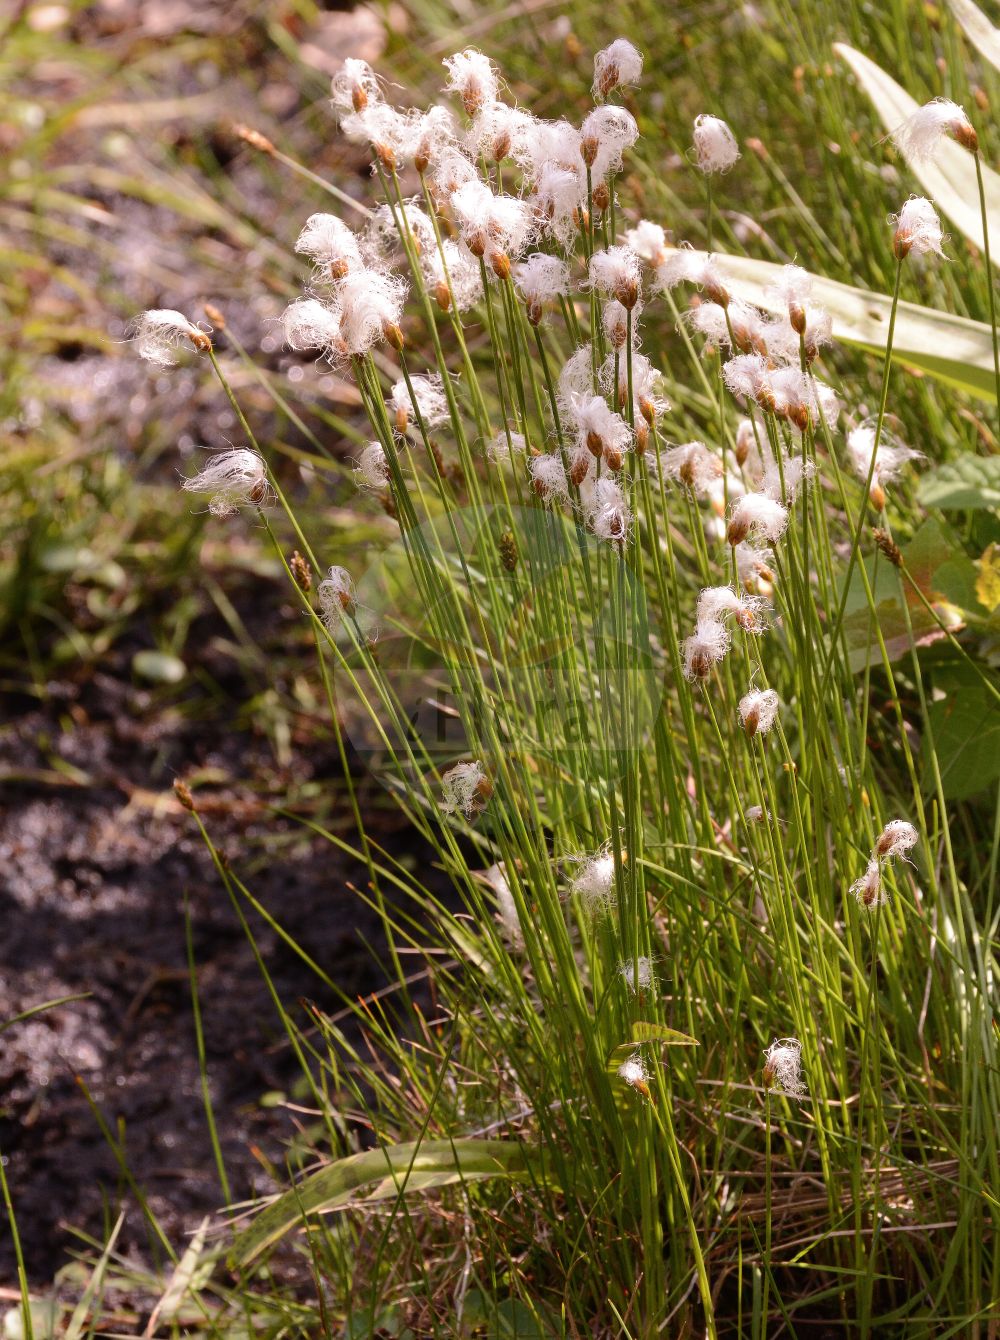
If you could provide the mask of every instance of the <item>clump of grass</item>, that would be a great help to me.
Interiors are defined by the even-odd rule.
[[[764,1336],[777,1323],[836,1318],[859,1333],[978,1326],[1000,1297],[994,1235],[998,1165],[993,926],[976,901],[996,875],[997,838],[953,829],[926,656],[914,630],[915,509],[882,444],[888,415],[908,383],[892,362],[893,325],[914,252],[941,247],[926,201],[871,238],[896,268],[879,401],[861,469],[844,430],[867,419],[803,271],[784,271],[777,317],[742,298],[710,255],[669,245],[658,221],[636,218],[620,185],[638,129],[627,106],[638,54],[620,47],[600,56],[588,132],[540,120],[501,99],[497,69],[478,51],[448,62],[460,112],[399,113],[363,62],[349,62],[334,91],[344,133],[369,145],[380,202],[357,235],[313,215],[299,244],[315,265],[306,294],[286,314],[286,336],[355,378],[367,418],[359,507],[384,510],[398,525],[398,540],[370,563],[304,526],[233,392],[229,361],[199,349],[247,435],[237,462],[210,457],[199,486],[225,479],[215,511],[258,516],[316,637],[317,672],[346,765],[351,743],[435,853],[461,899],[458,911],[371,839],[351,768],[345,774],[355,837],[328,836],[361,857],[388,933],[394,992],[344,1007],[365,1032],[362,1049],[333,1017],[275,1002],[306,1075],[325,1166],[236,1232],[234,1258],[252,1266],[292,1229],[322,1285],[319,1324],[396,1325],[441,1336],[512,1315],[542,1334],[654,1335],[675,1326]],[[727,179],[711,180],[703,227],[714,230]],[[235,907],[250,893],[218,858]],[[935,621],[944,619],[937,595],[916,583]],[[973,650],[948,632],[946,645],[967,664]],[[414,997],[415,980],[427,982],[433,1008]],[[888,639],[886,605],[903,628]]]

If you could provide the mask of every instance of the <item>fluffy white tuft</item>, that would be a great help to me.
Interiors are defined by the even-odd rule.
[[[694,121],[693,143],[697,166],[706,174],[727,172],[741,156],[735,137],[725,121],[711,115],[701,114]]]

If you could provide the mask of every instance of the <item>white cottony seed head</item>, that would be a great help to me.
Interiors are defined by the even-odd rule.
[[[619,38],[597,53],[594,59],[594,72],[593,93],[595,97],[605,98],[615,87],[638,84],[642,74],[643,56],[631,42],[623,38]]]
[[[492,102],[483,106],[475,116],[465,136],[465,142],[473,158],[483,157],[492,162],[500,162],[505,159],[519,157],[525,136],[530,134],[533,118],[521,109],[501,102]]]
[[[775,501],[789,505],[795,502],[802,487],[811,483],[815,474],[815,467],[811,460],[803,460],[799,454],[788,455],[782,454],[780,462],[765,448],[767,454],[757,484],[757,491]]]
[[[740,719],[746,733],[750,737],[759,734],[766,734],[772,727],[777,719],[780,703],[777,693],[773,690],[752,690],[741,698],[738,708]]]
[[[667,250],[666,233],[662,226],[647,220],[640,220],[638,224],[625,232],[625,243],[645,262],[655,268],[667,259]]]
[[[877,859],[884,860],[898,857],[905,858],[907,853],[916,845],[919,836],[916,828],[908,822],[899,819],[888,822],[877,840],[873,853]]]
[[[682,646],[684,661],[684,676],[691,681],[703,681],[708,678],[714,665],[723,659],[730,646],[730,635],[728,629],[720,622],[708,619],[696,624],[695,632],[685,640]]]
[[[635,993],[648,990],[652,987],[654,977],[652,959],[646,956],[640,956],[635,959],[629,959],[619,965],[619,972],[629,990]]]
[[[587,519],[596,537],[605,541],[622,543],[627,539],[632,519],[631,511],[622,489],[614,479],[604,476],[594,482],[590,496],[584,501]]]
[[[194,476],[183,480],[182,489],[189,492],[209,495],[209,512],[220,517],[236,514],[243,505],[263,506],[270,496],[265,463],[258,453],[247,448],[234,448],[215,453],[203,469]]]
[[[508,258],[519,256],[531,234],[533,220],[531,207],[526,202],[511,196],[495,193],[482,181],[474,178],[461,186],[451,195],[451,207],[459,226],[461,238],[473,256],[491,261],[501,253]]]
[[[473,117],[486,105],[498,102],[499,80],[496,68],[487,56],[475,49],[469,48],[443,60],[449,77],[444,91],[458,93],[468,116]]]
[[[782,504],[762,494],[748,493],[736,501],[731,509],[727,534],[728,542],[734,546],[752,536],[761,536],[773,543],[780,539],[788,523],[788,511]]]
[[[388,403],[395,414],[395,425],[398,431],[407,432],[415,439],[420,437],[420,421],[425,432],[440,426],[449,416],[449,408],[440,373],[416,375],[410,378],[413,395],[404,378],[394,384]]]
[[[280,322],[286,344],[294,350],[322,350],[332,361],[346,356],[347,350],[342,334],[341,317],[339,310],[314,298],[299,298],[292,302],[281,315]]]
[[[748,632],[759,632],[767,627],[767,616],[771,611],[767,601],[762,596],[738,593],[728,586],[704,588],[699,597],[695,619],[699,623],[708,621],[721,622],[730,613],[738,625]]]
[[[529,470],[535,491],[543,500],[552,501],[567,498],[569,493],[569,482],[560,456],[549,453],[531,457],[529,461]]]
[[[714,482],[723,476],[722,461],[701,442],[692,442],[668,448],[661,453],[662,468],[665,476],[686,486],[697,496],[705,496]]]
[[[735,554],[738,578],[743,587],[751,590],[761,582],[768,583],[773,582],[773,572],[771,566],[773,562],[773,555],[770,549],[755,547],[744,541],[735,546]]]
[[[603,455],[611,469],[617,470],[621,468],[623,455],[631,446],[632,432],[627,422],[618,414],[610,409],[602,396],[571,392],[565,401],[565,419],[576,428],[579,446],[588,448],[595,457]]]
[[[342,311],[341,324],[343,337],[351,354],[360,356],[368,352],[374,345],[398,330],[407,291],[407,282],[398,276],[369,269],[349,273],[337,286]]]
[[[633,308],[638,301],[641,289],[641,268],[638,256],[627,246],[614,246],[595,252],[591,258],[588,275],[589,285],[599,291],[606,297],[616,298],[625,308]]]
[[[631,1056],[619,1066],[617,1073],[619,1078],[631,1087],[644,1091],[648,1088],[649,1073],[645,1064],[637,1052]]]
[[[420,261],[425,280],[442,310],[447,311],[453,302],[457,312],[464,312],[477,303],[482,296],[481,274],[478,263],[467,251],[452,239],[444,239],[440,245],[421,250]]]
[[[417,201],[407,200],[391,209],[388,204],[383,204],[374,209],[359,240],[360,251],[364,261],[375,271],[389,268],[405,255],[403,233],[408,234],[418,255],[423,257],[436,249],[434,226],[422,206]]]
[[[361,268],[363,264],[356,235],[339,217],[325,213],[315,213],[308,218],[300,233],[295,245],[296,252],[310,257],[318,267],[326,267],[328,276],[336,279],[341,277],[350,269]]]
[[[661,371],[653,366],[649,359],[633,347],[632,363],[633,420],[637,425],[641,416],[651,427],[660,416],[670,410],[671,403],[660,394]],[[598,379],[601,390],[607,395],[612,397],[622,412],[626,411],[628,399],[628,372],[627,359],[617,358],[612,350],[598,370]]]
[[[868,863],[864,874],[851,885],[850,891],[856,898],[861,905],[867,909],[875,908],[887,902],[888,897],[883,888],[881,876],[881,865],[878,859],[873,857]]]
[[[624,151],[631,148],[638,138],[638,127],[635,120],[627,110],[615,105],[605,105],[596,107],[584,120],[580,129],[580,150],[584,163],[591,167],[592,182],[596,184],[610,172],[617,172],[622,168]]]
[[[601,314],[602,327],[612,348],[619,351],[624,349],[629,340],[630,323],[629,318],[629,310],[616,299],[612,298],[605,302]],[[631,332],[633,344],[637,337],[637,324],[642,305],[638,302],[632,310],[631,323]]]
[[[887,440],[884,433],[875,452],[876,429],[869,425],[863,425],[850,431],[847,437],[847,454],[853,469],[861,480],[868,480],[870,470],[872,483],[881,485],[896,480],[904,466],[911,460],[923,458],[921,453],[892,440]],[[873,468],[872,461],[873,451],[875,456]]]
[[[347,570],[340,566],[333,566],[328,569],[327,577],[318,585],[317,596],[323,621],[331,631],[347,616],[354,616],[357,608],[353,580]]]
[[[722,370],[725,383],[732,394],[755,402],[768,411],[773,412],[776,404],[771,384],[771,370],[765,357],[756,353],[739,355],[727,361]]]
[[[494,893],[497,919],[509,944],[515,948],[523,948],[523,933],[514,898],[512,894],[503,864],[495,864],[485,871],[484,877]]]
[[[359,487],[381,491],[389,486],[390,476],[385,452],[380,442],[374,440],[363,449],[358,459],[355,474]]]
[[[464,151],[452,144],[444,144],[432,161],[431,173],[433,184],[439,196],[447,200],[462,186],[478,178],[476,166]]]
[[[488,441],[485,448],[487,459],[492,462],[512,462],[514,453],[524,453],[527,448],[527,442],[523,434],[511,431],[501,431]]]
[[[331,86],[331,94],[334,107],[346,112],[361,113],[368,107],[381,101],[381,95],[376,77],[368,63],[363,60],[355,58],[346,58],[342,68],[334,77]]]
[[[134,319],[127,332],[141,358],[161,367],[170,367],[176,365],[178,348],[188,343],[200,352],[212,349],[211,342],[207,334],[180,312],[172,309],[152,309],[144,312]]]
[[[955,103],[939,97],[921,107],[891,133],[893,141],[911,163],[919,164],[933,158],[943,136],[949,135],[970,152],[978,152],[978,137],[964,109]]]
[[[775,1039],[766,1051],[762,1079],[766,1088],[776,1087],[790,1097],[801,1098],[805,1096],[806,1090],[802,1077],[801,1054],[801,1043],[795,1038]]]
[[[609,848],[605,847],[593,855],[576,859],[581,862],[581,869],[570,884],[571,893],[580,897],[591,914],[596,915],[610,910],[616,902],[614,858]]]
[[[585,196],[585,184],[577,167],[567,168],[553,162],[546,162],[540,167],[535,180],[535,188],[532,200],[535,224],[541,234],[553,237],[563,248],[570,248],[579,223],[579,211]]]
[[[705,174],[728,171],[741,156],[735,137],[726,122],[714,116],[704,114],[697,117],[694,124],[693,141],[697,165]]]
[[[895,224],[894,243],[894,253],[900,260],[911,253],[918,254],[934,253],[943,257],[943,234],[939,217],[930,201],[925,198],[915,196],[907,200],[897,216],[890,216],[890,223]]]
[[[493,789],[480,761],[459,763],[443,774],[441,779],[444,798],[443,808],[446,813],[462,812],[467,818],[473,818],[483,809]]]
[[[456,139],[455,121],[450,109],[440,105],[434,105],[414,120],[412,131],[412,153],[414,164],[421,175],[438,162],[441,155],[448,147],[453,147]]]
[[[570,272],[568,264],[560,258],[541,253],[534,253],[514,267],[514,276],[517,287],[525,303],[528,319],[534,326],[541,320],[545,306],[557,298],[569,294]]]

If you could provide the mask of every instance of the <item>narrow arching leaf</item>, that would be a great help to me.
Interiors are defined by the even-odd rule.
[[[971,0],[948,0],[948,6],[972,43],[984,58],[1000,71],[1000,32]]]
[[[699,1046],[698,1040],[686,1034],[663,1025],[642,1021],[638,1021],[632,1024],[632,1037],[636,1043],[658,1041],[664,1045],[683,1046]]]
[[[916,162],[908,159],[911,170],[929,197],[952,224],[979,248],[983,247],[982,225],[975,165],[972,155],[948,137],[942,137],[932,161]],[[922,106],[874,62],[847,44],[835,42],[834,49],[852,69],[862,88],[870,99],[887,132],[893,131]],[[1000,236],[1000,176],[984,165],[982,169],[989,227],[992,236]]]
[[[898,305],[892,356],[900,363],[978,397],[993,400],[995,395],[991,330],[988,325],[953,314],[902,301]],[[812,297],[832,316],[834,338],[884,357],[887,344],[891,297],[814,275]],[[731,283],[733,292],[765,310],[784,311],[783,301],[769,292],[783,268],[776,263],[729,255],[715,255],[715,264]]]
[[[267,1206],[235,1240],[230,1256],[232,1262],[245,1265],[311,1215],[345,1208],[353,1203],[368,1202],[457,1183],[501,1177],[517,1180],[532,1180],[542,1175],[538,1152],[519,1142],[464,1138],[400,1144],[346,1157],[308,1176]]]

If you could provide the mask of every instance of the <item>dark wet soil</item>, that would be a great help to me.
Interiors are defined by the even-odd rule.
[[[250,946],[195,825],[172,795],[173,779],[197,773],[215,782],[196,791],[206,824],[235,870],[299,945],[352,997],[381,985],[378,920],[349,885],[364,886],[364,871],[324,841],[266,810],[306,795],[303,805],[346,833],[347,808],[338,790],[336,750],[317,722],[280,768],[266,739],[232,728],[225,711],[198,721],[131,681],[127,647],[107,667],[54,686],[42,706],[6,702],[0,734],[0,829],[0,1021],[53,998],[87,992],[87,998],[57,1007],[0,1033],[0,1137],[31,1280],[40,1286],[64,1263],[72,1225],[100,1237],[120,1188],[116,1162],[87,1098],[113,1131],[122,1129],[127,1164],[172,1240],[222,1203],[202,1103],[185,945],[184,900],[188,900],[213,1102],[234,1198],[274,1189],[263,1163],[281,1167],[298,1119],[282,1106],[260,1106],[264,1094],[289,1093],[300,1075]],[[342,1004],[273,931],[251,912],[247,913],[276,990],[290,1013],[303,995],[329,1010]],[[146,1233],[131,1196],[123,1246],[147,1254]],[[14,1282],[12,1248],[8,1235],[0,1235],[0,1279]],[[265,611],[274,645],[294,611]],[[86,784],[59,784],[59,763],[86,775]],[[402,848],[408,837],[388,832],[383,840]]]
[[[172,1241],[222,1203],[202,1103],[185,943],[184,904],[189,906],[212,1097],[234,1198],[274,1189],[267,1163],[280,1168],[302,1118],[260,1097],[291,1092],[300,1076],[253,953],[194,823],[172,796],[174,778],[200,775],[199,804],[214,838],[258,898],[349,998],[383,984],[378,921],[350,886],[364,887],[364,872],[327,843],[267,808],[284,804],[350,833],[336,749],[326,725],[292,703],[284,744],[265,734],[267,694],[289,706],[288,677],[310,671],[300,617],[276,590],[240,592],[222,571],[214,574],[262,655],[252,673],[212,648],[234,635],[217,615],[202,615],[185,640],[191,686],[153,691],[133,677],[132,655],[157,645],[151,601],[179,597],[164,577],[99,665],[66,662],[39,696],[27,696],[39,664],[54,664],[47,617],[25,632],[32,610],[6,612],[0,716],[0,1022],[56,997],[87,994],[0,1032],[0,1140],[32,1286],[43,1289],[64,1262],[74,1227],[102,1239],[122,1192],[120,1172],[90,1103],[122,1140],[128,1165]],[[345,53],[377,58],[384,39],[375,11],[331,2],[303,27],[294,5],[160,0],[102,0],[91,7],[45,6],[51,60],[26,66],[17,89],[47,109],[78,99],[92,111],[66,121],[46,151],[49,168],[88,163],[229,196],[218,225],[82,176],[75,187],[94,207],[73,219],[74,235],[50,242],[51,258],[90,285],[70,290],[43,270],[27,274],[24,303],[53,327],[37,371],[46,395],[27,397],[4,427],[25,441],[43,433],[53,452],[115,453],[138,481],[165,483],[174,509],[177,472],[198,443],[219,447],[235,440],[239,425],[200,366],[158,376],[120,345],[127,317],[147,306],[180,307],[199,317],[206,296],[225,307],[232,330],[279,370],[303,362],[305,386],[339,411],[352,412],[355,394],[261,335],[303,279],[290,245],[305,214],[323,205],[233,138],[232,121],[249,121],[361,196],[368,188],[361,164],[334,150],[326,101],[330,74]],[[276,991],[292,1014],[301,996],[333,1011],[342,1003],[271,929],[247,912]],[[90,628],[87,598],[56,577],[43,592],[68,625]],[[142,1217],[129,1194],[121,1248],[151,1259]],[[272,405],[231,358],[238,394],[262,427]],[[373,803],[379,840],[400,853],[414,845],[385,808]],[[0,542],[29,554],[20,517],[0,517]],[[12,1242],[0,1231],[0,1289],[15,1284]],[[268,23],[298,43],[299,61],[270,39]],[[115,105],[146,107],[134,136]],[[99,337],[81,344],[64,329],[92,328]],[[233,533],[217,531],[217,545],[234,545]],[[129,582],[149,579],[137,564]]]

